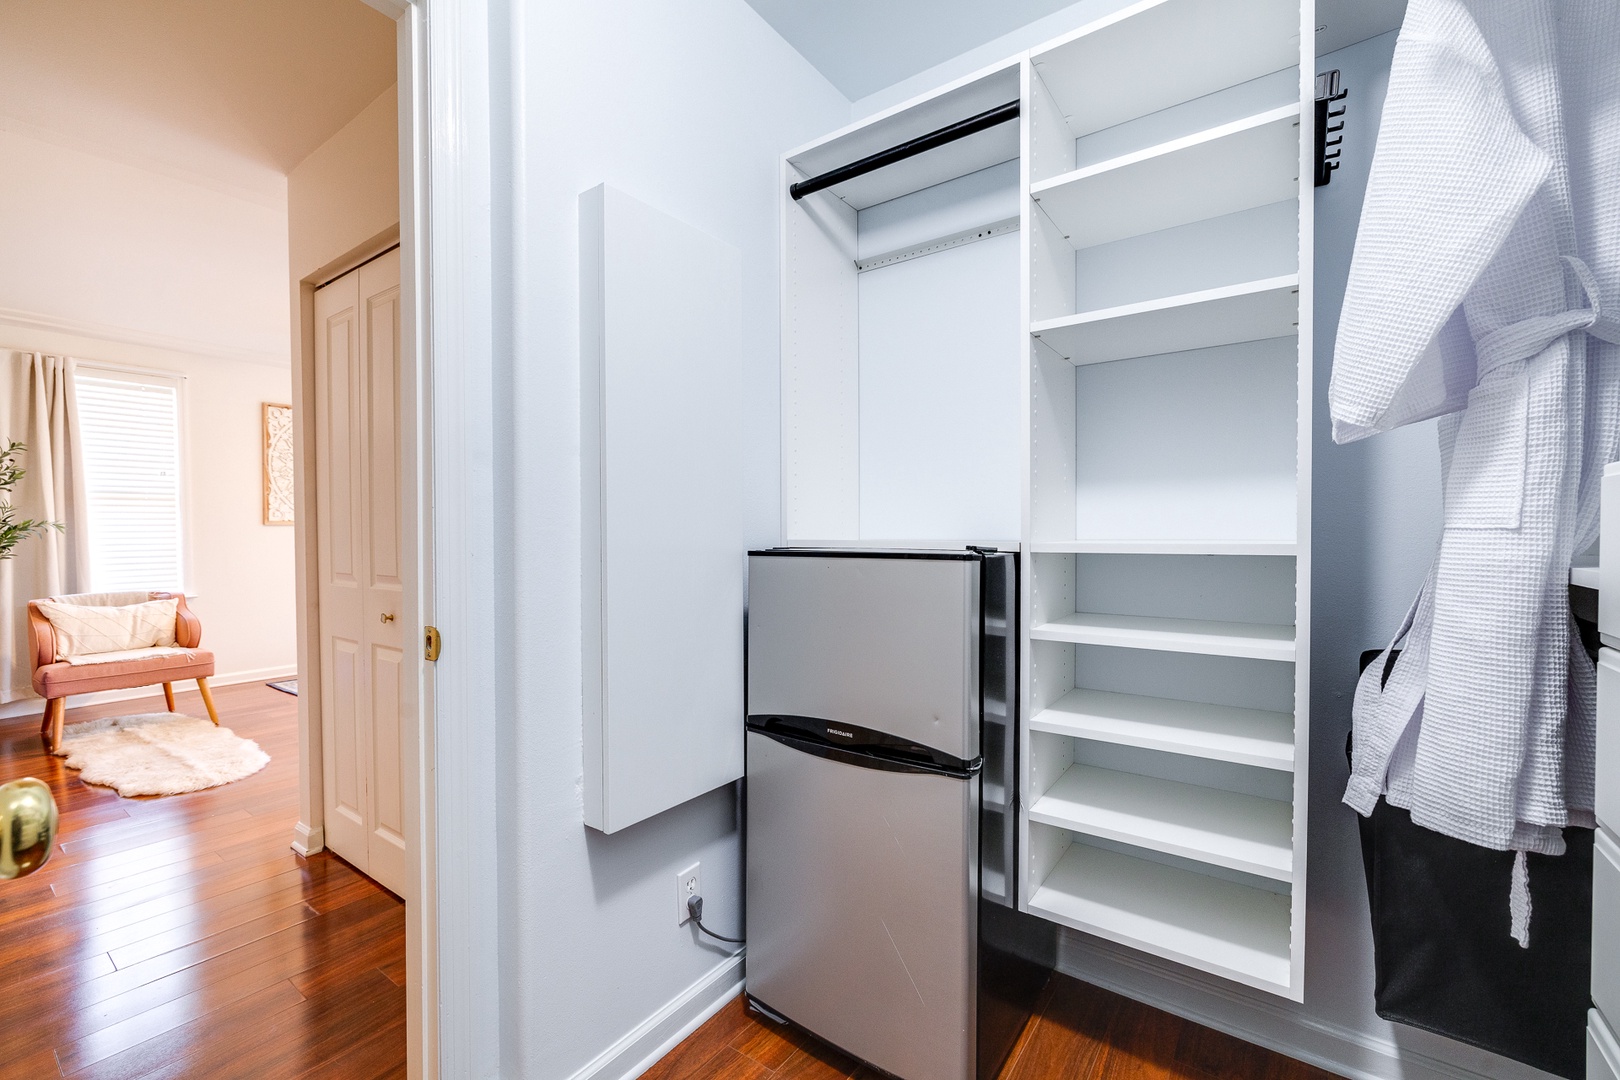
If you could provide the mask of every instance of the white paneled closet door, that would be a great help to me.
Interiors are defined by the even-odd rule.
[[[400,304],[400,259],[396,248],[321,288],[315,294],[317,392],[315,396],[320,670],[326,843],[333,851],[394,892],[404,893],[405,865],[400,703],[404,662],[400,533],[398,399]]]

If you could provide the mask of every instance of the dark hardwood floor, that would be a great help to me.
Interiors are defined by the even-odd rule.
[[[1055,974],[1043,993],[1038,1015],[1027,1027],[1001,1073],[1001,1080],[1332,1080],[1326,1072],[1069,978]],[[878,1075],[815,1040],[750,1011],[739,996],[646,1073],[643,1080],[881,1080]]]
[[[214,689],[223,725],[259,743],[273,759],[262,773],[223,787],[174,797],[129,799],[83,783],[40,746],[37,717],[0,721],[0,782],[31,775],[50,783],[62,812],[58,851],[39,873],[0,886],[0,1078],[22,1080],[63,1076],[113,1080],[337,1078],[405,1077],[404,916],[402,903],[330,853],[301,859],[289,847],[297,817],[298,775],[296,699],[256,683]],[[164,709],[161,696],[70,711],[66,722]],[[205,717],[198,693],[177,694],[177,711]]]

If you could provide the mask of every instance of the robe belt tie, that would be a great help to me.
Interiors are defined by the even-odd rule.
[[[1620,345],[1620,320],[1605,313],[1596,279],[1585,262],[1578,257],[1565,255],[1560,258],[1573,272],[1590,306],[1554,315],[1530,317],[1497,329],[1482,336],[1475,344],[1480,375],[1502,365],[1534,357],[1563,336],[1580,330],[1604,342]]]

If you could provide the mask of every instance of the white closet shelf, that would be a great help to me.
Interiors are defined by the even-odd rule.
[[[1240,5],[1214,0],[1140,0],[1083,27],[1032,56],[1033,63],[1076,138],[1300,63],[1298,0],[1245,0]]]
[[[1248,555],[1281,556],[1297,556],[1298,546],[1294,540],[1260,539],[1156,539],[1082,539],[1058,541],[1039,541],[1032,543],[1031,550],[1036,553],[1115,554]]]
[[[1291,909],[1289,897],[1075,842],[1028,901],[1031,910],[1088,933],[1272,992],[1289,990]]]
[[[1030,632],[1033,639],[1150,650],[1251,658],[1292,662],[1295,658],[1295,632],[1293,626],[1093,613],[1078,613],[1035,625]]]
[[[1281,771],[1293,771],[1295,760],[1293,717],[1287,713],[1076,688],[1033,716],[1030,723],[1031,730]]]
[[[1284,882],[1292,881],[1292,806],[1288,803],[1234,792],[1080,764],[1071,765],[1029,810],[1030,821]]]
[[[1031,195],[1073,248],[1080,249],[1299,197],[1299,105],[1289,104],[1055,177],[1032,186]]]
[[[1099,363],[1289,336],[1298,330],[1298,274],[1253,281],[1031,323],[1031,334],[1077,365]]]

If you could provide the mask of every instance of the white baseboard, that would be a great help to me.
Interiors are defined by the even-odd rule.
[[[294,852],[305,858],[324,850],[324,831],[322,827],[311,827],[300,820],[295,826],[295,834],[291,846]]]
[[[1359,1031],[1303,1013],[1301,1007],[1234,984],[1227,984],[1158,959],[1065,929],[1059,941],[1059,972],[1352,1080],[1554,1080],[1547,1073],[1460,1043],[1451,1043],[1473,1067],[1444,1060],[1377,1034]],[[1436,1036],[1412,1030],[1414,1043],[1445,1042]]]
[[[724,961],[574,1074],[569,1080],[631,1080],[642,1075],[685,1038],[715,1014],[743,990],[744,955],[740,952]]]
[[[115,690],[72,696],[67,699],[67,708],[118,702],[161,695],[161,688],[157,683],[150,686],[121,690]],[[210,677],[210,687],[228,686],[258,681],[270,681],[297,677],[296,668],[276,667],[222,674]],[[43,698],[29,697],[0,705],[0,721],[26,716],[38,717],[42,716]],[[184,692],[185,684],[177,685],[177,692]]]

